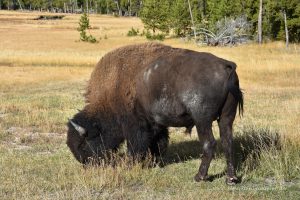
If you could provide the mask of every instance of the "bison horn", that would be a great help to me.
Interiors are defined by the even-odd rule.
[[[77,124],[71,120],[69,120],[71,124],[72,124],[75,129],[76,130],[77,130],[80,136],[84,136],[86,133],[86,132],[85,128],[82,127]]]

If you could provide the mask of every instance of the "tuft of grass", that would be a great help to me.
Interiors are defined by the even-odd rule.
[[[290,138],[283,138],[283,136],[280,136],[278,132],[273,130],[269,128],[264,128],[248,127],[243,130],[243,133],[237,133],[234,140],[235,159],[237,160],[237,167],[245,176],[244,178],[248,180],[263,177],[271,177],[275,179],[279,182],[289,181],[298,177],[300,173],[300,168],[294,166],[298,166],[300,161],[300,154],[295,152],[299,147],[300,145],[292,142]]]
[[[139,33],[139,29],[134,29],[133,27],[128,31],[127,35],[128,37],[137,36]]]

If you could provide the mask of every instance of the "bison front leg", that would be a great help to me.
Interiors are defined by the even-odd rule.
[[[148,131],[146,122],[144,120],[140,120],[136,117],[134,115],[131,115],[124,117],[122,126],[123,134],[126,140],[127,144],[127,150],[129,155],[133,157],[133,159],[137,160],[141,160],[142,159],[146,156],[148,148],[150,143],[149,136],[149,131]]]
[[[168,129],[165,127],[161,127],[157,128],[154,128],[154,136],[151,142],[149,147],[151,154],[155,156],[159,156],[163,155],[166,151],[168,146],[169,140]]]
[[[147,153],[150,142],[149,141],[149,134],[147,131],[139,130],[134,130],[136,131],[132,131],[130,135],[127,139],[127,147],[129,155],[130,155],[136,160],[140,160],[144,159]]]
[[[198,182],[202,180],[204,180],[204,181],[208,179],[208,174],[207,176],[208,169],[210,165],[211,161],[213,157],[214,149],[216,145],[216,142],[212,132],[211,123],[208,124],[210,124],[209,126],[205,125],[196,125],[197,130],[200,141],[202,143],[203,153],[202,160],[200,165],[199,170],[194,179]]]
[[[192,132],[192,129],[194,125],[190,125],[192,126],[187,126],[185,132],[183,132],[187,135],[191,136]]]

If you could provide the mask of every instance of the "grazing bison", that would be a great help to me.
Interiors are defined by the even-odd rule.
[[[175,48],[155,43],[133,45],[117,49],[105,55],[99,62],[91,75],[86,94],[86,106],[69,121],[68,126],[67,144],[77,160],[82,163],[87,164],[90,158],[102,158],[107,151],[116,150],[122,142],[126,139],[129,154],[133,156],[144,156],[148,150],[155,155],[165,152],[168,142],[168,127],[191,127],[195,124],[203,149],[203,156],[199,171],[195,177],[195,181],[207,180],[207,173],[216,143],[212,131],[212,121],[218,120],[220,131],[221,139],[227,161],[227,179],[228,184],[234,184],[237,180],[233,163],[232,140],[232,127],[238,105],[241,110],[243,106],[243,96],[239,84],[235,63],[219,58],[209,53],[201,53],[184,49]]]

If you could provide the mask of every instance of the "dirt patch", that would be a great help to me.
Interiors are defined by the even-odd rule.
[[[10,128],[6,130],[7,135],[8,135],[7,139],[3,141],[6,145],[11,146],[16,149],[29,149],[26,147],[28,147],[32,146],[36,144],[55,143],[60,143],[64,141],[65,140],[65,136],[64,134],[56,133],[48,132],[50,133],[35,132],[31,130],[25,128],[17,127],[10,127]]]
[[[34,19],[35,20],[60,20],[64,18],[66,16],[62,15],[40,15],[40,16]]]
[[[7,62],[3,61],[5,62],[1,61],[0,64],[0,66],[8,67],[12,67],[13,65],[13,63],[9,62]]]
[[[280,185],[288,187],[293,186],[295,186],[299,184],[300,182],[300,180],[299,179],[289,180],[290,181],[283,180],[279,181],[274,177],[269,177],[265,179],[265,182],[267,186],[273,186],[279,183]]]
[[[4,118],[9,115],[5,113],[1,113],[0,111],[0,121],[1,119],[2,118]],[[1,95],[1,94],[0,93],[0,95]]]

